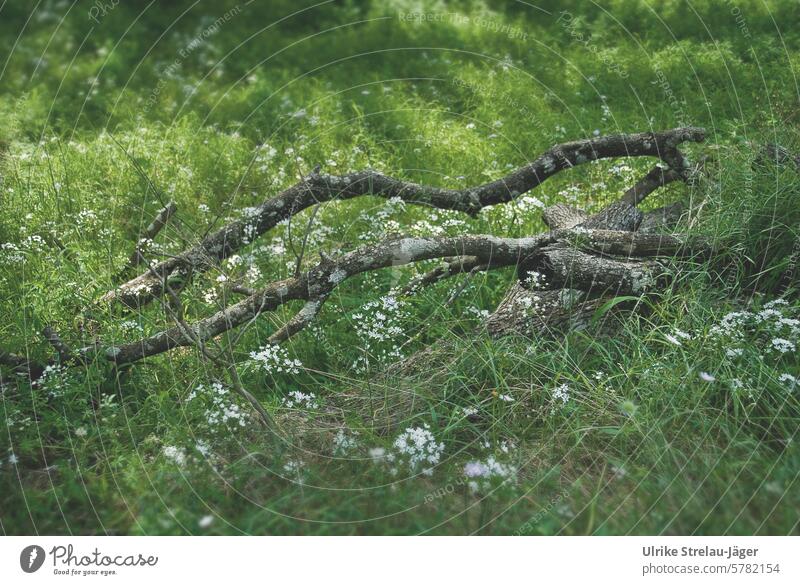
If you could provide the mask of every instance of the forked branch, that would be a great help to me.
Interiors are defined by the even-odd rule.
[[[484,207],[510,201],[533,189],[562,170],[600,159],[643,156],[659,158],[669,166],[669,175],[681,176],[691,170],[688,163],[677,147],[684,142],[701,142],[706,134],[702,128],[686,127],[660,132],[615,135],[564,143],[553,147],[530,163],[497,180],[475,187],[458,190],[423,185],[398,179],[370,170],[338,176],[321,173],[316,170],[298,183],[257,207],[250,217],[230,223],[192,248],[155,266],[150,270],[104,295],[100,301],[109,303],[118,302],[133,307],[144,305],[164,293],[164,283],[169,283],[177,293],[193,275],[208,270],[284,220],[315,204],[336,199],[343,200],[365,195],[400,199],[409,203],[459,211],[475,216]],[[175,275],[181,276],[170,282]]]

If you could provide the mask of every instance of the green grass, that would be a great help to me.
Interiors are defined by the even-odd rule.
[[[479,312],[493,310],[514,278],[512,270],[455,278],[405,298],[391,316],[399,330],[378,341],[363,334],[378,328],[374,303],[434,263],[364,275],[336,289],[315,326],[284,345],[288,356],[303,363],[298,373],[266,373],[249,358],[299,306],[261,316],[237,339],[235,358],[244,384],[271,411],[288,436],[280,442],[263,432],[232,392],[216,398],[208,389],[225,375],[193,350],[181,349],[116,372],[101,362],[59,373],[34,386],[3,371],[0,399],[0,526],[5,534],[410,534],[785,534],[798,532],[800,391],[786,375],[800,377],[798,353],[773,348],[774,337],[797,343],[800,312],[796,281],[782,292],[780,280],[800,242],[800,173],[759,159],[757,145],[773,141],[799,153],[797,73],[800,55],[797,2],[611,2],[589,7],[586,2],[343,2],[187,3],[121,3],[105,14],[92,13],[93,3],[10,1],[0,7],[0,348],[45,359],[53,352],[38,332],[52,324],[72,346],[136,339],[172,324],[157,303],[139,312],[87,308],[108,289],[152,217],[170,199],[179,211],[151,248],[152,257],[178,253],[205,233],[292,184],[317,164],[334,173],[373,167],[412,180],[456,188],[497,179],[559,141],[691,124],[708,128],[707,143],[685,148],[693,156],[710,155],[704,180],[692,187],[674,184],[651,195],[647,209],[681,199],[693,209],[686,230],[712,238],[722,252],[709,262],[681,264],[673,287],[642,300],[640,310],[604,328],[605,319],[560,339],[490,338],[481,330]],[[323,205],[314,220],[304,264],[396,233],[529,235],[544,230],[537,206],[525,201],[487,210],[477,218],[366,197]],[[308,210],[240,252],[242,264],[227,263],[196,280],[182,295],[187,319],[210,315],[229,300],[216,278],[254,276],[254,286],[293,273],[296,247],[313,213]],[[562,173],[530,194],[545,204],[567,202],[596,212],[649,169],[652,160],[599,162]],[[444,450],[431,475],[384,457],[405,428],[426,426]],[[464,465],[492,457],[510,481],[490,480],[471,490]],[[714,328],[733,310],[757,314],[782,294],[787,303],[720,334]],[[283,400],[295,390],[316,395],[316,409],[287,408]],[[235,405],[243,415],[220,425],[208,416]],[[395,364],[431,346],[407,368]],[[567,385],[567,403],[553,393]]]

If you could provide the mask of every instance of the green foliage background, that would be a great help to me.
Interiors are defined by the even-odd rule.
[[[36,386],[3,371],[0,407],[0,526],[5,534],[274,534],[460,534],[797,533],[800,404],[794,376],[800,376],[796,349],[780,354],[771,340],[798,334],[776,320],[800,316],[796,281],[781,289],[800,235],[797,170],[758,159],[758,145],[776,142],[798,153],[799,3],[792,1],[443,1],[69,2],[8,0],[0,10],[0,348],[45,359],[52,353],[38,332],[49,323],[73,346],[129,339],[160,330],[171,322],[157,304],[137,314],[95,309],[91,319],[75,318],[111,287],[144,228],[167,200],[178,202],[178,216],[157,239],[154,257],[177,253],[205,233],[292,184],[317,164],[333,173],[372,167],[419,182],[460,188],[499,178],[558,142],[602,134],[664,129],[687,124],[708,128],[707,143],[685,148],[692,156],[710,155],[706,178],[698,186],[672,185],[649,198],[648,209],[681,199],[693,210],[683,227],[717,241],[723,254],[709,263],[686,265],[676,277],[676,286],[652,297],[612,331],[598,324],[560,339],[490,339],[480,328],[479,311],[492,311],[515,276],[509,271],[452,279],[403,299],[395,339],[364,341],[353,316],[433,264],[376,273],[348,281],[326,305],[317,327],[299,335],[285,347],[304,366],[298,374],[259,371],[248,357],[299,307],[262,317],[239,338],[234,352],[244,382],[291,435],[277,444],[251,421],[223,429],[208,423],[208,404],[189,396],[225,377],[193,351],[180,350],[118,372],[101,363],[70,370]],[[304,263],[397,233],[527,235],[544,230],[536,201],[490,208],[478,218],[366,198],[324,205],[312,225]],[[292,273],[296,240],[312,217],[307,211],[242,251],[243,265],[222,267],[193,283],[184,296],[187,319],[209,315],[230,301],[218,277],[239,278],[253,265],[262,283]],[[563,201],[595,211],[617,196],[653,163],[635,159],[587,165],[562,173],[530,194],[546,205]],[[430,477],[374,459],[369,450],[392,450],[396,435],[425,423],[446,449]],[[470,490],[463,466],[491,455],[517,470],[512,479]],[[781,295],[780,316],[753,317],[734,332],[713,332],[729,311],[758,312]],[[415,369],[391,368],[382,354],[396,348],[406,357],[433,345],[434,357]],[[284,404],[291,391],[314,392],[320,407],[309,412]],[[358,444],[345,454],[335,448],[340,430]],[[566,383],[571,399],[561,406],[552,390]]]

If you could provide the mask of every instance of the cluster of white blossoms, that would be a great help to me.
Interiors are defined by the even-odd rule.
[[[493,484],[511,482],[515,480],[518,472],[517,468],[512,464],[500,462],[494,455],[491,455],[484,460],[471,461],[465,464],[463,471],[464,476],[468,479],[467,485],[471,492],[485,491],[490,489]]]
[[[458,217],[448,217],[440,218],[439,216],[454,212],[446,210],[440,210],[434,213],[427,219],[422,219],[418,220],[409,226],[406,231],[409,235],[428,236],[438,236],[462,233],[467,225],[465,221]]]
[[[42,237],[38,235],[32,235],[25,238],[17,244],[10,242],[5,242],[0,245],[0,261],[10,264],[17,264],[25,262],[28,255],[34,256],[42,253],[46,246]]]
[[[765,349],[780,355],[796,352],[798,339],[800,335],[800,320],[785,315],[789,308],[788,302],[782,299],[777,299],[765,304],[759,312],[739,311],[729,313],[723,317],[719,323],[711,328],[710,335],[723,341],[729,340],[734,341],[743,340],[745,336],[756,337],[766,337],[770,341]],[[725,353],[729,357],[739,357],[742,353],[736,348],[731,348]]]
[[[304,482],[303,471],[306,465],[305,462],[299,459],[289,459],[283,466],[283,471],[286,475],[286,479],[293,481],[299,484],[303,484]]]
[[[164,456],[173,463],[179,466],[183,466],[186,462],[187,457],[185,451],[178,447],[169,445],[163,447],[162,451]]]
[[[709,332],[711,336],[718,337],[738,338],[742,336],[742,327],[752,318],[753,314],[746,311],[737,311],[726,314],[721,320],[719,324],[712,326]]]
[[[542,299],[537,295],[521,295],[515,299],[515,303],[525,314],[533,315],[541,313],[543,308],[540,302]]]
[[[404,432],[397,436],[393,443],[393,457],[386,456],[387,461],[392,462],[396,461],[407,466],[410,472],[414,473],[418,471],[424,475],[432,475],[434,466],[438,464],[445,447],[444,443],[437,442],[429,427],[427,423],[422,426],[406,428]],[[398,472],[396,467],[391,470],[394,475]]]
[[[250,357],[261,369],[268,373],[287,373],[298,374],[302,364],[300,360],[290,358],[286,349],[280,346],[271,344],[267,344],[257,352],[251,352]]]
[[[667,341],[678,347],[693,339],[699,339],[717,344],[731,364],[745,356],[748,349],[754,349],[758,354],[760,360],[770,360],[775,365],[787,363],[781,359],[796,354],[798,342],[800,342],[800,321],[791,314],[797,310],[782,298],[765,303],[758,311],[739,310],[727,313],[709,329],[708,334],[705,338],[700,334],[694,335],[675,329],[671,334],[663,334]],[[734,392],[746,391],[752,396],[752,390],[748,390],[754,382],[748,379],[732,378],[726,382]],[[795,377],[788,373],[778,374],[778,382],[790,389],[796,388]],[[716,381],[716,377],[707,371],[698,373],[701,380],[711,383]]]
[[[610,174],[618,177],[622,176],[623,177],[628,176],[634,171],[628,164],[624,163],[619,163],[613,165],[609,170]]]
[[[223,432],[232,427],[245,427],[249,418],[249,414],[236,403],[228,390],[219,382],[214,382],[208,387],[201,384],[191,392],[187,398],[189,402],[196,400],[199,396],[208,406],[204,412],[205,420],[211,433]]]
[[[67,385],[67,379],[68,373],[65,367],[58,365],[47,365],[38,379],[33,382],[33,384],[46,392],[50,398],[58,398],[62,396]]]
[[[502,225],[514,224],[518,224],[533,216],[547,205],[537,197],[526,195],[517,198],[505,205],[494,205],[483,207],[479,213],[482,218],[488,221],[496,222]],[[497,173],[501,175],[504,173]]]
[[[307,393],[297,390],[289,392],[287,396],[282,399],[282,405],[287,408],[293,409],[312,410],[317,410],[319,406],[316,395],[312,392]]]
[[[128,320],[120,322],[120,328],[125,332],[131,332],[140,333],[144,330],[141,324],[134,320]]]
[[[582,199],[583,195],[584,195],[582,190],[578,184],[573,184],[558,192],[558,196],[559,200],[571,202],[577,202]]]
[[[202,299],[208,304],[214,304],[220,297],[220,295],[224,288],[233,285],[245,285],[254,286],[262,277],[262,272],[259,266],[255,263],[256,259],[255,255],[248,255],[244,257],[237,254],[235,254],[224,260],[222,267],[223,271],[214,278],[211,286],[202,292]]]
[[[546,277],[544,274],[537,272],[529,272],[527,277],[525,278],[524,283],[529,289],[534,290],[543,290],[546,286]]]
[[[560,402],[562,406],[566,405],[570,399],[570,388],[568,384],[562,384],[552,389],[552,398],[556,404]]]
[[[358,437],[359,433],[356,431],[351,431],[339,428],[333,440],[333,455],[338,456],[347,455],[359,447]]]
[[[489,490],[492,486],[515,481],[518,471],[517,467],[508,461],[516,447],[513,442],[505,440],[493,445],[489,440],[485,440],[480,446],[484,449],[492,452],[487,456],[467,462],[463,469],[463,475],[467,481],[467,486],[472,493]]]
[[[465,308],[465,313],[473,315],[478,319],[483,320],[487,319],[490,315],[490,311],[473,306],[469,306]]]
[[[772,349],[782,354],[796,351],[796,347],[795,343],[789,340],[782,338],[776,337],[771,340]]]
[[[360,311],[352,315],[356,332],[362,343],[363,354],[355,360],[353,367],[360,373],[367,371],[372,361],[382,365],[402,357],[401,346],[405,336],[401,323],[408,316],[404,310],[405,303],[392,295],[386,295],[374,301],[369,302],[362,306]]]
[[[690,334],[678,329],[675,329],[672,334],[664,334],[665,338],[672,344],[677,346],[681,346],[684,341],[689,341],[693,338]]]

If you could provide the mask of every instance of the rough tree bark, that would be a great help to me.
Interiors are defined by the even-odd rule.
[[[629,260],[634,254],[623,250],[622,260],[578,252],[560,244],[543,250],[539,256],[531,258],[532,262],[520,268],[518,281],[513,284],[495,311],[485,322],[490,335],[497,336],[509,334],[536,335],[549,334],[585,327],[601,307],[615,296],[622,294],[641,294],[656,283],[663,268],[656,262],[643,262]],[[677,180],[691,180],[693,173],[678,173],[656,167],[619,199],[592,216],[579,209],[561,204],[557,204],[543,210],[543,220],[551,230],[573,228],[617,230],[624,232],[656,233],[678,222],[683,207],[678,203],[644,214],[635,207],[659,187]],[[524,284],[525,274],[533,272],[542,273],[551,290],[532,289]],[[607,255],[615,251],[595,245],[595,251]]]
[[[168,283],[177,293],[188,283],[193,274],[206,271],[282,221],[315,204],[336,199],[341,200],[366,195],[400,199],[406,202],[459,211],[475,216],[484,207],[510,201],[529,191],[560,171],[598,159],[647,156],[661,159],[670,168],[670,174],[682,175],[690,166],[677,147],[684,142],[701,142],[706,136],[703,128],[686,127],[665,131],[610,136],[564,143],[553,147],[530,163],[502,178],[476,187],[460,190],[432,187],[404,181],[369,170],[338,176],[321,173],[317,169],[298,183],[260,205],[248,219],[232,222],[187,251],[158,264],[152,269],[108,292],[101,300],[107,303],[119,302],[130,307],[145,305],[164,292],[164,283]]]
[[[173,303],[180,303],[178,295],[193,273],[206,270],[281,221],[320,201],[375,195],[474,214],[486,206],[511,201],[561,170],[596,159],[626,156],[650,156],[660,158],[667,166],[656,166],[617,200],[593,216],[564,205],[554,205],[543,212],[549,232],[525,238],[503,238],[490,235],[468,235],[457,237],[396,237],[331,258],[323,257],[317,265],[290,278],[272,282],[256,290],[239,288],[244,299],[192,324],[178,317],[176,326],[131,343],[70,348],[51,328],[43,333],[60,358],[49,362],[86,363],[97,357],[119,365],[132,363],[182,346],[199,345],[292,301],[306,301],[302,309],[269,339],[273,344],[284,341],[311,324],[334,289],[347,279],[364,272],[433,259],[447,259],[449,264],[414,281],[408,292],[456,274],[515,265],[520,278],[486,324],[495,335],[507,331],[538,331],[582,319],[610,294],[640,294],[656,283],[662,271],[657,257],[710,252],[703,240],[634,231],[644,224],[657,225],[676,212],[667,209],[646,217],[636,206],[654,190],[675,180],[690,180],[694,170],[677,147],[685,141],[702,141],[705,132],[698,128],[681,128],[663,132],[612,136],[557,145],[526,166],[497,181],[466,190],[451,190],[408,183],[370,171],[336,177],[316,171],[299,183],[261,205],[249,220],[232,222],[191,249],[154,267],[104,296],[105,301],[141,306],[165,293]],[[48,364],[32,362],[27,357],[0,352],[0,365],[35,376]],[[546,291],[527,289],[525,279],[533,273],[544,276]],[[163,210],[158,223],[163,224],[173,211]]]

